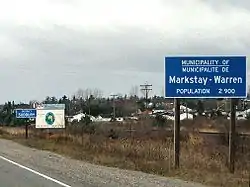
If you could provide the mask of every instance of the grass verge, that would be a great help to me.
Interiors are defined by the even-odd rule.
[[[87,161],[91,163],[121,168],[126,169],[142,171],[148,173],[177,178],[190,181],[199,182],[211,186],[239,187],[248,186],[249,182],[248,165],[248,160],[249,156],[248,152],[238,152],[238,159],[236,165],[236,174],[230,174],[226,166],[227,154],[227,147],[222,144],[214,143],[205,139],[197,133],[193,132],[187,135],[182,137],[181,148],[181,167],[177,171],[173,167],[173,143],[172,138],[150,139],[146,137],[132,138],[110,139],[101,134],[85,134],[81,136],[75,134],[65,133],[59,133],[49,134],[42,132],[36,133],[31,131],[29,139],[24,139],[24,131],[16,129],[5,128],[0,130],[1,138],[10,139],[23,145],[43,150],[52,151],[75,159]]]

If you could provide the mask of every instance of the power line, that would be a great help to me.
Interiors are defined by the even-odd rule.
[[[151,86],[152,88],[152,84],[144,83],[146,84],[140,85],[141,89],[141,91],[143,91],[145,96],[146,102],[146,110],[148,107],[148,99],[149,93],[152,89]]]

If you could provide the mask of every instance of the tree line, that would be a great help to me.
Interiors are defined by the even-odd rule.
[[[71,116],[75,115],[79,113],[85,113],[93,116],[112,117],[113,115],[114,107],[115,105],[115,117],[123,117],[130,116],[135,113],[139,110],[144,111],[146,106],[150,109],[158,109],[162,110],[166,109],[166,103],[171,103],[174,101],[171,99],[166,99],[162,96],[154,96],[146,101],[144,97],[139,97],[137,91],[138,90],[134,87],[129,95],[119,95],[115,98],[105,97],[104,98],[102,92],[98,89],[87,89],[85,90],[79,89],[73,96],[69,97],[65,95],[59,98],[52,96],[47,96],[44,100],[40,102],[36,101],[31,101],[28,103],[20,103],[18,104],[13,101],[9,101],[5,103],[2,107],[0,111],[0,124],[14,125],[15,124],[24,122],[24,120],[19,120],[15,119],[15,114],[14,110],[18,108],[31,108],[34,103],[55,104],[65,104],[65,116]],[[201,100],[195,99],[184,99],[180,102],[189,108],[194,109],[201,115],[205,110],[209,109],[213,109],[217,107],[218,100],[214,99]],[[150,105],[146,105],[146,103],[152,103]]]
[[[22,123],[24,121],[15,119],[15,109],[22,108],[22,109],[31,108],[34,103],[47,104],[65,104],[65,116],[71,116],[75,115],[79,113],[85,113],[96,117],[100,115],[103,117],[113,117],[114,105],[115,107],[115,116],[118,117],[129,116],[135,113],[139,110],[143,111],[145,110],[146,102],[150,102],[152,101],[156,102],[164,101],[164,98],[155,96],[148,101],[145,100],[144,97],[139,97],[138,94],[121,95],[117,94],[119,95],[115,98],[105,97],[104,98],[101,91],[97,89],[87,89],[85,90],[79,89],[73,96],[69,97],[66,95],[61,96],[63,97],[58,98],[54,96],[47,96],[43,101],[39,101],[33,100],[28,103],[20,103],[18,104],[13,101],[7,101],[2,107],[0,111],[0,124],[4,124],[11,125],[17,124],[18,122]],[[150,108],[155,107],[154,105]]]

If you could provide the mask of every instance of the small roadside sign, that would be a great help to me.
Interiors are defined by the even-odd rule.
[[[15,110],[16,114],[16,118],[23,119],[27,119],[34,118],[32,119],[36,118],[36,114],[37,115],[36,109],[17,109]]]

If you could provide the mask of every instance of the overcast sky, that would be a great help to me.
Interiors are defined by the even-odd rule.
[[[170,55],[201,54],[223,54],[250,55],[250,0],[244,0],[151,0],[38,0],[0,0],[0,67],[1,103],[7,100],[26,101],[33,99],[40,100],[48,95],[62,96],[64,94],[71,95],[79,88],[98,88],[104,91],[105,95],[113,93],[129,93],[131,86],[143,84],[147,81],[153,85],[153,94],[161,94],[164,86],[164,56]]]

